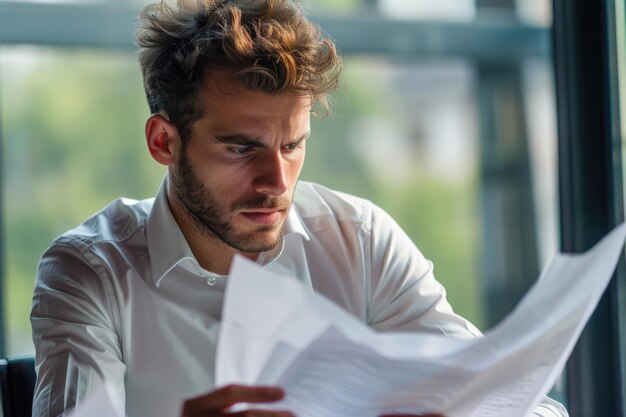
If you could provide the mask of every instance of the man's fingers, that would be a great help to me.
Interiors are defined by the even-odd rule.
[[[231,406],[237,403],[262,403],[278,401],[284,397],[284,391],[276,387],[254,387],[239,385],[228,385],[205,395],[185,401],[183,405],[183,417],[192,417],[199,413],[223,409]]]

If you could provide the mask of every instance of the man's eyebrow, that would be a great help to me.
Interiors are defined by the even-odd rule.
[[[256,139],[238,135],[224,136],[214,135],[215,139],[219,142],[224,144],[237,145],[256,147],[265,147],[266,145],[261,141]]]
[[[311,133],[312,132],[308,131],[301,136],[295,140],[294,144],[298,144],[309,138]]]
[[[268,146],[261,141],[253,138],[249,138],[244,136],[238,135],[223,136],[219,135],[214,135],[215,139],[219,142],[224,144],[257,147],[264,147]],[[311,132],[309,130],[292,143],[298,144],[309,138]]]

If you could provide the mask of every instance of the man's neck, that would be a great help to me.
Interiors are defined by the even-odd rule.
[[[235,254],[239,254],[247,257],[255,261],[259,254],[242,253],[227,245],[217,238],[208,236],[203,232],[194,223],[182,225],[179,221],[179,226],[193,254],[200,266],[208,271],[216,273],[220,275],[225,275],[229,272],[231,263]]]

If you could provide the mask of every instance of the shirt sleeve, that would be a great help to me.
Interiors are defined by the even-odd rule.
[[[567,411],[563,405],[556,401],[546,396],[538,406],[537,406],[532,415],[532,417],[568,417],[569,415]]]
[[[60,239],[44,254],[40,263],[34,292],[31,316],[37,375],[33,406],[33,417],[49,417],[62,415],[81,401],[89,392],[105,383],[110,384],[117,392],[120,399],[124,402],[124,384],[125,366],[122,361],[122,353],[116,329],[119,325],[119,311],[109,277],[109,271],[99,258],[87,248],[80,247],[80,243]]]
[[[407,235],[388,214],[378,207],[373,206],[371,229],[365,250],[370,252],[369,300],[367,318],[368,324],[381,331],[389,330],[398,331],[416,331],[440,334],[451,337],[472,338],[482,335],[480,331],[467,320],[455,313],[446,298],[446,292],[442,285],[435,279],[432,262],[426,259]]]
[[[368,324],[381,331],[417,331],[441,334],[448,337],[467,338],[479,337],[483,335],[472,323],[455,313],[446,298],[446,292],[442,285],[435,279],[432,262],[426,259],[407,235],[388,214],[374,205],[369,240],[371,257],[368,319]],[[567,417],[568,413],[561,404],[546,396],[533,412],[532,417]]]

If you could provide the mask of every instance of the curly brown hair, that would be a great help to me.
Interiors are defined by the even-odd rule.
[[[183,138],[187,138],[193,123],[202,116],[197,103],[197,96],[209,71],[227,72],[249,89],[269,93],[306,93],[328,110],[328,94],[336,88],[341,68],[341,60],[332,41],[321,33],[319,27],[306,19],[301,9],[291,0],[163,0],[159,3],[151,4],[142,9],[136,39],[147,99],[152,113],[165,113],[178,129]]]

